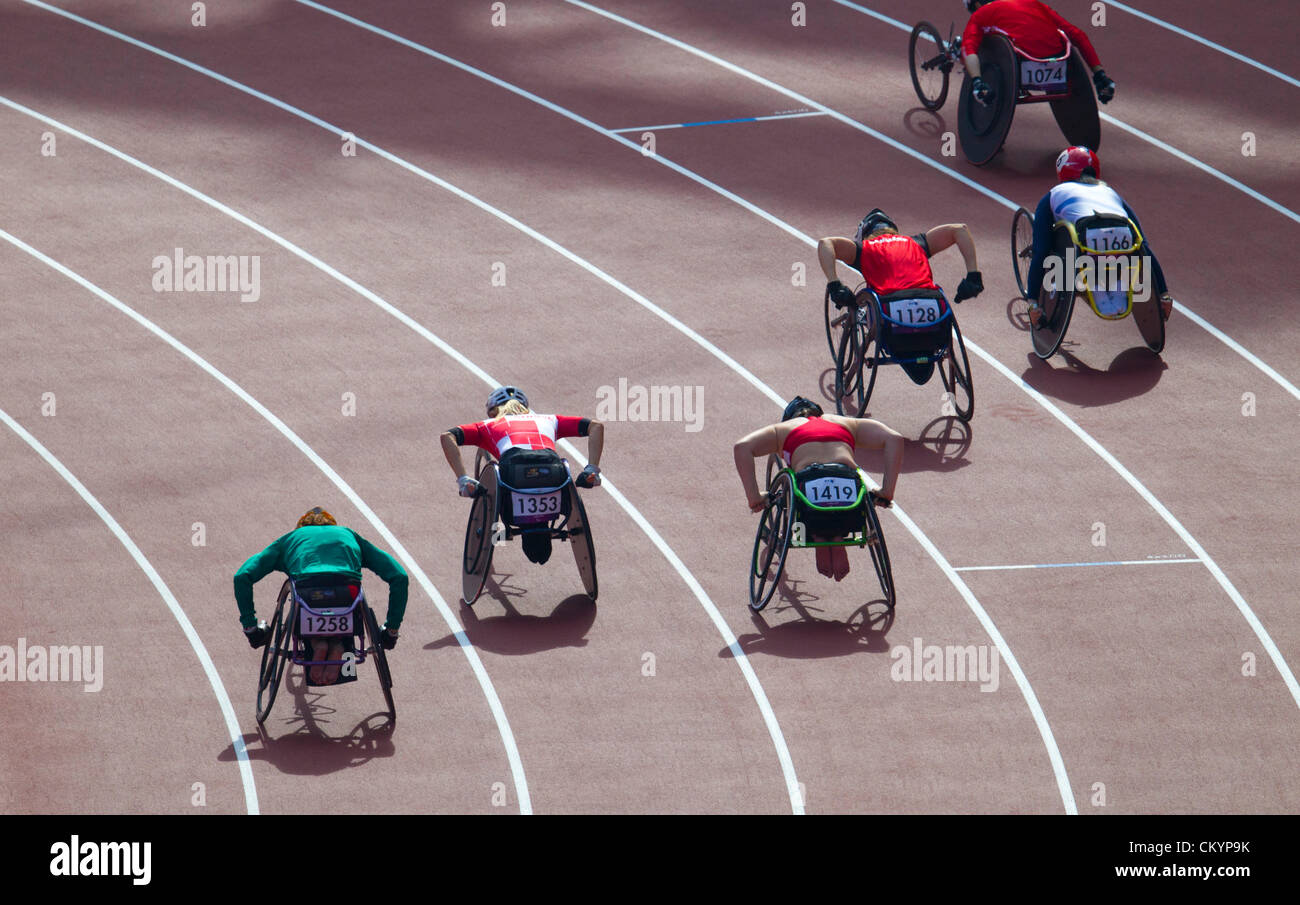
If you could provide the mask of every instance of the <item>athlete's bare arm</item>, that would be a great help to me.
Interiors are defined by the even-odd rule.
[[[836,261],[852,266],[856,253],[856,245],[852,239],[841,237],[827,237],[819,240],[817,248],[819,263],[828,283],[837,280]]]
[[[966,224],[960,223],[937,225],[925,234],[926,241],[931,257],[955,244],[962,255],[968,272],[979,271],[973,238]]]
[[[458,479],[467,475],[460,448],[455,436],[448,430],[440,435],[441,444],[446,460]]]
[[[602,422],[590,418],[588,437],[588,454],[589,464],[598,467],[603,450],[604,440],[604,427]]]
[[[755,458],[775,454],[779,449],[779,433],[776,425],[770,425],[752,432],[736,442],[733,448],[734,463],[743,486],[750,509],[755,512],[759,511],[765,506],[766,494],[759,491],[756,477]]]
[[[883,449],[885,462],[881,489],[877,496],[892,501],[901,467],[904,452],[905,440],[901,435],[884,424],[874,419],[867,419],[831,416],[823,416],[827,419],[841,424],[853,433],[855,442],[855,451],[866,449],[872,450]]]

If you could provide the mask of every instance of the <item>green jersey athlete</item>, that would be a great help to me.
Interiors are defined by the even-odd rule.
[[[332,515],[318,507],[302,516],[294,530],[280,537],[259,553],[249,558],[234,575],[234,591],[242,625],[251,647],[260,648],[270,640],[271,628],[256,618],[252,585],[273,571],[282,571],[298,582],[328,575],[352,577],[360,583],[362,567],[368,568],[389,584],[389,597],[385,623],[378,640],[387,650],[395,647],[408,596],[408,576],[402,566],[391,556],[373,545],[350,528],[338,526]],[[312,682],[331,684],[337,677],[338,667],[312,667]],[[342,646],[337,642],[328,650],[313,650],[312,658],[336,660],[342,658]],[[327,640],[322,638],[315,646],[326,647]]]

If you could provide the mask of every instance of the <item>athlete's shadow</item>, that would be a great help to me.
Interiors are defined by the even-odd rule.
[[[392,726],[386,711],[376,712],[362,719],[346,735],[333,735],[328,731],[337,710],[323,702],[332,694],[347,693],[351,690],[308,687],[300,669],[286,668],[277,709],[273,709],[265,725],[259,725],[257,734],[245,734],[243,739],[249,759],[266,761],[283,773],[298,775],[324,775],[365,763],[375,757],[393,756]],[[368,689],[356,688],[356,692],[382,695],[377,678],[371,675],[348,685],[370,684]],[[228,746],[217,758],[222,761],[235,760],[233,748]],[[273,729],[292,728],[288,734],[272,737],[267,726]],[[286,693],[293,701],[285,700]]]
[[[943,116],[936,111],[930,111],[923,107],[916,107],[908,110],[903,117],[903,125],[909,133],[918,138],[930,142],[939,140],[948,129]]]
[[[460,610],[467,638],[477,648],[505,655],[524,655],[564,647],[582,647],[588,643],[586,635],[594,623],[597,613],[597,604],[581,592],[564,599],[546,616],[538,616],[520,613],[511,601],[523,594],[522,589],[508,588],[503,579],[489,579],[488,593],[505,609],[505,614],[482,617],[472,607],[462,606]],[[424,645],[424,650],[435,650],[460,644],[453,634]]]
[[[1104,370],[1095,369],[1071,352],[1063,348],[1052,361],[1043,361],[1031,352],[1027,357],[1029,366],[1022,376],[1026,383],[1045,395],[1071,404],[1087,407],[1107,405],[1142,395],[1154,388],[1168,366],[1161,357],[1143,346],[1128,348],[1117,355]],[[1061,360],[1066,367],[1053,366],[1056,359]]]
[[[819,599],[797,591],[791,598],[783,594],[780,603],[774,600],[763,613],[750,613],[758,632],[740,635],[737,640],[741,650],[748,656],[761,654],[800,659],[833,657],[861,653],[884,653],[889,651],[886,635],[893,623],[894,615],[882,599],[874,600],[863,605],[844,621],[817,618],[812,612],[824,612],[807,606],[806,601]],[[766,617],[792,612],[800,618],[772,625]],[[724,658],[734,656],[729,646],[720,651],[719,656]],[[871,579],[875,578],[868,560],[865,565]]]
[[[963,468],[971,463],[964,457],[972,445],[973,433],[972,426],[953,416],[942,416],[934,419],[924,426],[916,440],[906,439],[903,463],[905,472],[927,471],[948,472]],[[884,450],[863,450],[855,455],[856,461],[869,473],[882,474],[884,465]]]

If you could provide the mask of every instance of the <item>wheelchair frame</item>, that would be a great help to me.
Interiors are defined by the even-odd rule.
[[[264,723],[275,701],[286,667],[291,663],[307,669],[313,666],[363,664],[367,655],[373,655],[387,706],[390,723],[395,724],[396,712],[391,690],[393,682],[385,650],[379,642],[379,626],[361,588],[349,610],[353,615],[353,631],[335,636],[361,638],[352,660],[312,660],[299,652],[306,650],[305,641],[301,635],[299,618],[301,607],[316,612],[302,600],[292,578],[287,578],[281,589],[272,623],[272,637],[264,647],[259,674],[256,715],[258,724]],[[327,634],[307,637],[332,637]]]
[[[751,611],[758,612],[766,607],[783,577],[788,549],[827,547],[867,547],[870,551],[887,608],[892,612],[896,604],[895,587],[887,548],[875,507],[875,497],[866,474],[860,467],[855,468],[859,483],[859,495],[853,506],[821,506],[807,499],[798,486],[794,470],[773,454],[768,460],[766,483],[767,504],[760,516],[752,555],[749,582]],[[810,541],[805,538],[795,544],[793,536],[794,514],[800,505],[816,511],[840,512],[861,506],[865,509],[863,527],[838,540],[828,541]],[[766,557],[762,556],[766,543]]]

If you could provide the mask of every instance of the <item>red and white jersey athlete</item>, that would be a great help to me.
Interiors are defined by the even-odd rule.
[[[509,449],[543,449],[554,450],[556,439],[588,435],[590,419],[576,416],[531,413],[524,415],[514,415],[457,427],[452,433],[459,433],[460,445],[472,445],[491,453],[499,459]]]

